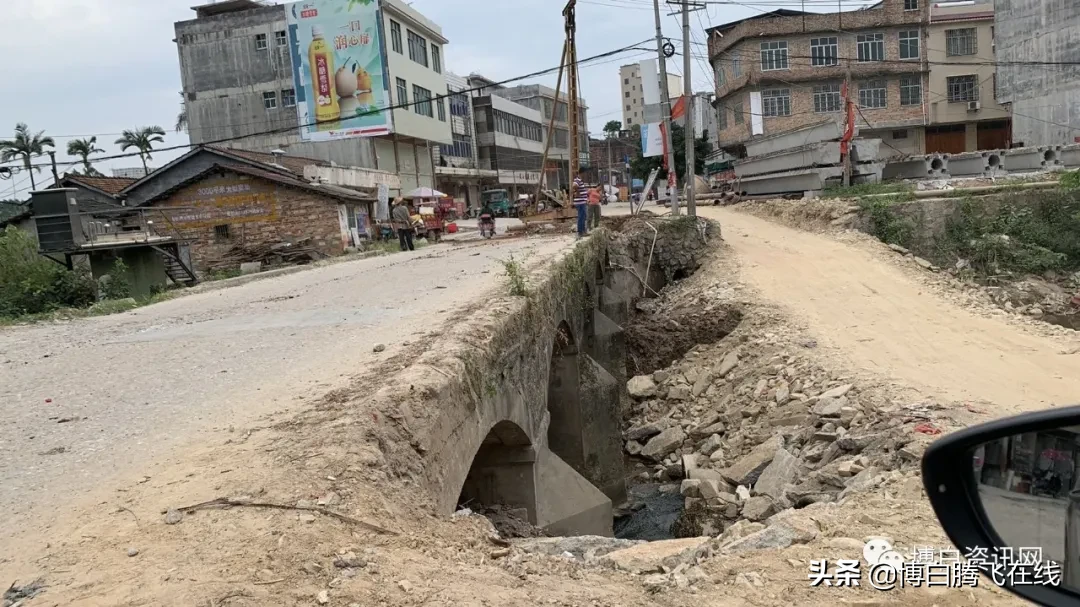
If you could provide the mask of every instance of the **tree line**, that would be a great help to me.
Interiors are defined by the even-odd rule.
[[[29,172],[32,190],[37,188],[33,173],[41,171],[40,164],[35,165],[34,160],[49,153],[49,148],[56,148],[55,140],[43,131],[32,132],[26,123],[18,123],[15,128],[13,139],[0,140],[0,162],[6,163],[16,161],[20,162],[25,170]],[[121,152],[134,148],[142,161],[144,171],[148,172],[147,160],[152,160],[151,154],[155,144],[164,142],[165,131],[159,126],[154,125],[125,130],[114,143],[119,146]],[[76,138],[69,141],[66,148],[68,155],[79,158],[83,176],[104,176],[92,166],[91,156],[106,152],[98,146],[97,136],[84,138]]]

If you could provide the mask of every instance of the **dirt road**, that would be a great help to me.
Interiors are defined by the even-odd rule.
[[[413,252],[337,264],[206,293],[190,295],[123,314],[75,321],[0,329],[0,509],[6,513],[8,533],[18,528],[17,519],[33,510],[38,516],[107,482],[112,475],[142,471],[151,460],[182,444],[263,414],[286,409],[308,394],[329,392],[373,362],[395,354],[409,341],[423,340],[468,302],[497,285],[503,260],[511,256],[539,263],[571,243],[570,238],[494,241],[459,247],[440,245]],[[372,353],[375,343],[386,344],[384,353]]]
[[[841,243],[827,236],[803,232],[728,209],[704,207],[700,214],[721,221],[725,240],[734,248],[743,267],[743,278],[768,299],[781,304],[815,333],[821,342],[847,358],[856,367],[897,380],[924,393],[959,400],[985,400],[998,405],[988,416],[997,417],[1017,411],[1080,403],[1080,354],[1063,354],[1063,341],[1030,334],[1002,320],[980,316],[937,297],[910,272],[885,261],[883,247],[869,243]]]

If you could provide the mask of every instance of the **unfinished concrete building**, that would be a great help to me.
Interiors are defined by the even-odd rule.
[[[1050,2],[1042,0],[1011,0],[1007,2],[998,2],[995,15],[995,56],[997,63],[997,91],[1000,102],[1012,104],[1012,138],[1016,145],[1031,146],[1059,145],[1076,143],[1080,133],[1080,48],[1076,41],[1080,38],[1080,4],[1061,0]],[[1022,62],[1044,62],[1048,65],[1023,65]]]

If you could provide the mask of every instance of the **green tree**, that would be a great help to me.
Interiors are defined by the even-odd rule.
[[[68,142],[67,147],[67,155],[79,157],[83,167],[84,175],[91,176],[98,176],[102,174],[90,164],[89,156],[96,153],[102,153],[106,150],[101,149],[96,146],[96,136],[85,139],[74,139]]]
[[[17,159],[22,159],[25,169],[30,173],[31,187],[36,190],[36,183],[34,179],[31,161],[33,157],[40,156],[45,153],[45,147],[55,147],[55,141],[50,137],[44,136],[44,130],[32,134],[25,123],[18,123],[15,128],[15,135],[13,139],[0,141],[0,162],[7,162]],[[40,172],[40,166],[35,168]]]
[[[603,126],[603,131],[608,139],[612,139],[616,137],[621,130],[622,126],[621,122],[617,120],[610,120]]]
[[[188,126],[188,117],[186,104],[184,100],[184,94],[182,91],[180,94],[182,98],[182,108],[177,117],[175,127],[175,131],[179,133],[187,130]]]
[[[156,126],[140,127],[134,130],[127,130],[123,131],[122,136],[114,142],[120,146],[121,151],[125,151],[130,148],[137,149],[145,171],[149,173],[147,161],[152,160],[151,153],[154,143],[164,143],[165,132],[160,126]]]
[[[663,168],[663,156],[657,156],[644,158],[639,145],[636,156],[631,159],[631,175],[637,178],[647,178],[653,168],[660,168],[658,178],[667,179],[667,173]],[[682,127],[676,124],[672,128],[672,144],[674,149],[676,172],[678,176],[685,176],[686,159],[685,154],[685,133]],[[695,165],[695,175],[700,175],[704,173],[705,159],[713,150],[705,133],[703,137],[695,139],[694,145]]]

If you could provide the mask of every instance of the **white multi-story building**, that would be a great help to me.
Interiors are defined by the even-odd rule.
[[[620,67],[621,102],[623,106],[623,129],[637,128],[646,123],[645,116],[645,101],[642,85],[641,68],[639,64],[628,64]],[[673,103],[683,91],[681,77],[669,73],[667,77],[669,94]]]

